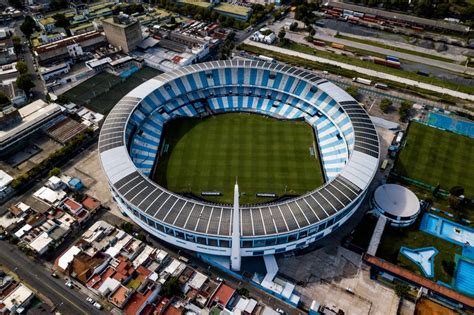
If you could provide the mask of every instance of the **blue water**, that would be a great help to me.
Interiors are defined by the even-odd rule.
[[[474,137],[474,123],[466,121],[458,120],[448,116],[438,113],[429,112],[427,123],[432,126],[440,128],[471,137]]]
[[[120,77],[124,79],[128,78],[131,75],[139,70],[141,68],[139,68],[135,66],[132,67],[127,70],[126,70],[120,74]]]
[[[471,259],[474,259],[474,247],[472,246],[465,246],[463,249],[462,255]]]
[[[400,254],[401,253],[416,264],[422,271],[426,277],[430,278],[434,277],[434,257],[438,254],[438,250],[434,247],[429,247],[413,249],[401,246],[400,250]]]
[[[474,230],[468,227],[464,226],[434,215],[427,213],[423,217],[420,227],[420,230],[459,245],[469,247],[474,247]]]
[[[456,289],[470,296],[474,296],[474,263],[463,259],[459,259],[456,270],[455,285]]]

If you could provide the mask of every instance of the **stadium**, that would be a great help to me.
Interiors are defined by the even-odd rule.
[[[336,85],[309,72],[281,64],[260,61],[241,60],[200,63],[162,74],[145,82],[122,98],[109,114],[102,128],[99,140],[99,150],[102,167],[107,177],[113,197],[122,211],[144,229],[159,238],[176,246],[192,250],[204,255],[229,257],[232,269],[239,270],[241,257],[269,255],[303,248],[333,232],[353,215],[360,205],[377,170],[379,158],[379,143],[376,131],[367,113],[354,99]],[[184,117],[199,117],[204,120],[234,112],[250,117],[261,116],[286,122],[299,121],[309,125],[314,135],[314,150],[310,149],[321,170],[322,176],[321,184],[316,187],[306,186],[299,194],[245,204],[239,204],[240,192],[234,176],[227,180],[233,187],[232,202],[219,202],[171,190],[153,180],[166,150],[174,150],[161,144],[163,132],[170,123]],[[213,161],[216,166],[228,167],[225,159]],[[234,135],[229,144],[238,143],[239,135]],[[260,191],[267,197],[277,197],[268,191]],[[221,193],[214,186],[209,195]],[[321,176],[314,167],[314,177]],[[245,190],[244,184],[238,179],[240,187]],[[293,175],[287,167],[288,179]],[[252,160],[246,164],[258,163]],[[304,147],[309,156],[308,147]]]

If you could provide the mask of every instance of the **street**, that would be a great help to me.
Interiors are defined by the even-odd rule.
[[[58,311],[64,314],[102,314],[103,312],[97,310],[82,297],[78,295],[76,291],[65,286],[63,279],[55,279],[50,275],[50,271],[45,269],[40,263],[34,261],[28,257],[15,246],[5,241],[0,241],[0,248],[2,255],[0,255],[0,263],[1,264],[19,276],[21,280],[38,292],[49,298],[54,304]]]
[[[45,90],[44,86],[43,81],[37,78],[37,72],[35,72],[35,68],[33,56],[29,46],[22,44],[23,51],[19,55],[19,60],[24,59],[25,63],[27,64],[29,73],[35,85],[30,91],[34,95],[28,99],[30,102],[39,99],[44,99],[45,93],[44,95]],[[21,43],[26,43],[28,40],[21,31],[20,27],[23,22],[23,19],[15,21],[14,33],[21,38]]]

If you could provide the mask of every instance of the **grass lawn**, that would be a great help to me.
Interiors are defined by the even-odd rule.
[[[206,197],[209,201],[232,204],[234,181],[238,178],[242,204],[270,201],[268,199],[255,197],[256,192],[275,193],[279,196],[286,195],[300,195],[323,184],[322,170],[317,155],[310,156],[310,149],[314,144],[313,129],[303,121],[283,121],[254,114],[242,113],[229,113],[209,117],[203,120],[190,118],[175,120],[165,125],[163,140],[165,146],[169,145],[169,150],[161,155],[154,178],[157,182],[174,192],[191,192],[198,196],[204,191],[218,191],[224,194],[218,197]]]
[[[414,249],[431,246],[435,247],[440,252],[435,256],[434,265],[435,272],[434,281],[440,280],[449,284],[453,277],[446,273],[442,265],[442,261],[455,262],[455,254],[461,254],[462,248],[459,246],[424,232],[418,231],[419,221],[411,227],[402,228],[398,229],[390,227],[386,227],[376,255],[381,258],[391,262],[422,276],[425,276],[417,265],[400,253],[400,247],[403,246]]]
[[[474,197],[474,167],[472,167],[474,160],[474,139],[413,122],[409,127],[406,142],[402,148],[395,165],[395,172],[399,175],[405,176],[435,186],[440,184],[442,189],[448,191],[454,186],[458,185],[464,187],[466,197]]]
[[[147,67],[142,68],[123,81],[118,77],[106,72],[103,72],[83,82],[75,87],[64,93],[67,98],[78,105],[82,105],[94,111],[107,115],[117,102],[130,91],[142,83],[160,74],[161,72],[155,69]]]

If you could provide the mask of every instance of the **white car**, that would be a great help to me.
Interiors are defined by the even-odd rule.
[[[64,284],[69,288],[73,288],[73,285],[72,281],[68,281]]]
[[[278,308],[277,307],[276,312],[277,312],[281,314],[285,314],[285,313],[282,309]]]
[[[102,309],[102,305],[100,303],[96,302],[92,305],[97,309],[100,310]]]
[[[224,280],[222,278],[218,277],[215,279],[219,282],[223,282]]]
[[[95,300],[90,297],[87,297],[86,300],[88,302],[91,304],[94,304],[95,302]]]

